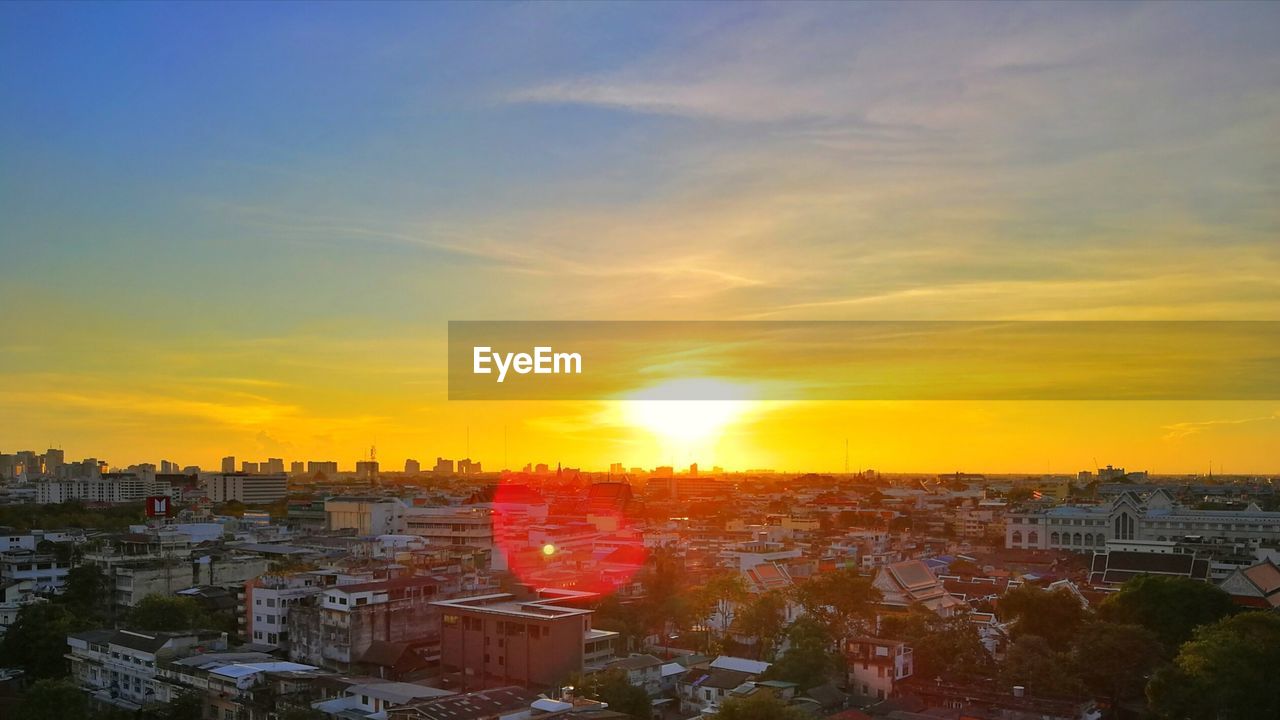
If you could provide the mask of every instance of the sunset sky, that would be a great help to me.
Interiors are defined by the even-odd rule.
[[[901,471],[1075,472],[1101,462],[1166,472],[1280,472],[1280,402],[763,402],[741,409],[706,437],[658,432],[614,402],[450,402],[445,398],[448,320],[1083,320],[1280,320],[1280,4],[497,4],[1,4],[0,19],[0,452],[54,446],[121,465],[165,459],[213,468],[220,457],[336,460],[348,468],[375,444],[385,468],[468,452],[492,469],[535,461],[593,468],[697,463],[737,468],[841,470],[848,438],[851,467]]]

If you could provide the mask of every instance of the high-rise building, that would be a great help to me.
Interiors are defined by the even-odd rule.
[[[358,478],[369,481],[376,481],[378,477],[379,467],[379,462],[371,460],[369,461],[358,461],[356,464],[356,474]]]
[[[301,461],[293,461],[291,464],[290,474],[297,476],[305,474],[305,463]]]
[[[437,460],[433,469],[433,472],[438,475],[452,475],[454,472],[454,464],[452,460],[440,457],[437,457]]]
[[[405,459],[404,472],[407,474],[418,474],[420,471],[420,463],[415,459]]]
[[[281,474],[285,472],[284,460],[280,458],[269,458],[266,462],[260,464],[260,471],[264,473],[273,474]]]
[[[43,456],[43,474],[47,477],[52,477],[57,476],[65,462],[64,450],[49,448]]]
[[[249,504],[268,504],[287,497],[287,478],[283,473],[274,474],[221,473],[210,477],[205,481],[205,492],[211,500],[219,503],[233,501]]]
[[[307,475],[314,477],[316,474],[322,474],[327,478],[333,478],[337,476],[338,472],[338,464],[334,461],[307,461]]]
[[[233,456],[227,456],[221,459],[221,471],[224,473],[234,473],[236,469],[236,458]]]
[[[241,466],[241,473],[253,474],[259,472],[259,463],[246,461],[242,461]]]

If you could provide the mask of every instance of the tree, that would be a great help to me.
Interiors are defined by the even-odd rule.
[[[786,599],[781,593],[771,591],[756,596],[747,602],[737,615],[734,625],[737,632],[755,639],[755,652],[757,659],[766,658],[772,659],[776,646],[784,634],[786,627],[785,623]]]
[[[207,628],[212,623],[198,601],[190,597],[153,594],[143,598],[129,614],[129,624],[133,629],[152,631],[180,631]]]
[[[944,618],[917,603],[906,614],[886,616],[882,621],[880,636],[903,641],[913,649],[914,676],[922,678],[980,676],[992,666],[991,658],[967,612]]]
[[[1000,598],[997,608],[1002,620],[1013,623],[1011,634],[1014,639],[1026,635],[1032,635],[1044,638],[1055,651],[1063,651],[1068,648],[1072,639],[1085,618],[1087,611],[1075,595],[1066,590],[1048,591],[1032,585],[1024,585],[1008,592]]]
[[[1069,667],[1065,654],[1055,651],[1045,639],[1034,635],[1024,635],[1010,645],[1001,668],[1001,676],[1007,686],[1023,686],[1035,694],[1054,696],[1072,695],[1082,688],[1079,679],[1068,671]]]
[[[1098,697],[1107,698],[1115,705],[1124,701],[1142,697],[1144,688],[1154,667],[1160,661],[1161,645],[1155,635],[1141,626],[1100,621],[1092,621],[1083,625],[1073,645],[1070,666],[1085,688]]]
[[[204,705],[201,695],[195,692],[188,692],[180,695],[167,703],[157,703],[144,708],[139,714],[140,720],[203,720]]]
[[[807,716],[797,709],[787,705],[768,692],[759,692],[747,698],[729,698],[720,706],[720,710],[715,716],[716,720],[804,720]]]
[[[771,666],[765,674],[766,679],[775,679],[798,683],[802,690],[824,684],[839,665],[836,655],[831,651],[832,639],[826,626],[814,618],[804,616],[792,623],[787,633],[788,646],[785,652]]]
[[[748,593],[745,582],[740,574],[735,572],[724,572],[711,577],[698,593],[700,598],[697,604],[701,609],[709,609],[708,617],[719,616],[721,636],[726,635],[731,624],[738,604],[746,600]]]
[[[1159,670],[1148,684],[1147,697],[1153,710],[1163,717],[1178,720],[1216,720],[1221,717],[1236,720],[1270,720],[1280,716],[1280,616],[1270,612],[1246,612],[1197,629],[1190,641],[1181,646],[1172,664]]]
[[[98,565],[80,565],[69,570],[65,580],[64,590],[59,600],[65,604],[74,612],[84,616],[97,618],[105,604],[110,603],[111,591],[108,578]]]
[[[626,673],[620,670],[611,670],[600,673],[594,673],[578,681],[577,687],[587,696],[607,703],[610,710],[623,713],[637,720],[650,720],[652,706],[648,695],[643,689],[630,684]]]
[[[1192,637],[1194,631],[1198,626],[1211,624],[1231,614],[1235,608],[1228,594],[1215,585],[1180,577],[1150,576],[1138,576],[1125,583],[1119,592],[1107,598],[1099,608],[1100,615],[1105,619],[1115,622],[1141,625],[1154,633],[1161,641],[1168,657],[1174,655],[1182,644]]]
[[[24,606],[19,612],[14,623],[10,626],[0,642],[0,665],[18,666],[23,668],[29,679],[55,678],[64,676],[68,673],[64,656],[67,651],[66,641],[67,635],[89,629],[93,624],[90,619],[79,616],[62,604],[40,603]]]
[[[28,689],[16,711],[13,720],[65,720],[69,718],[83,718],[89,716],[88,698],[73,681],[65,679],[42,679],[37,681]]]
[[[794,591],[794,597],[808,615],[817,619],[826,626],[836,646],[848,637],[865,631],[866,626],[875,615],[875,604],[883,598],[880,592],[873,584],[871,578],[862,575],[852,568],[844,568],[832,572],[820,574],[797,586]]]
[[[948,566],[949,573],[963,577],[967,577],[982,576],[983,570],[977,564],[971,561],[963,559],[957,559]]]

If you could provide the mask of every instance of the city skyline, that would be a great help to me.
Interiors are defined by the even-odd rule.
[[[389,458],[433,446],[450,456],[575,458],[578,463],[842,469],[846,438],[855,466],[1072,473],[1099,456],[1166,473],[1204,472],[1212,461],[1243,473],[1279,472],[1277,402],[1033,402],[757,403],[678,438],[613,402],[456,403],[445,400],[446,322],[463,319],[706,319],[1227,320],[1280,318],[1276,120],[1280,97],[1276,4],[436,5],[150,5],[69,6],[10,3],[0,9],[0,88],[13,106],[0,120],[0,254],[8,271],[0,288],[0,439],[7,447],[93,447],[109,458],[181,457],[212,468],[228,447],[259,457],[357,457],[373,442]]]

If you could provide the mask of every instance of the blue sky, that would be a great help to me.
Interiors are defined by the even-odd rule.
[[[424,408],[439,400],[445,320],[463,318],[968,318],[1275,319],[1280,313],[1280,7],[1273,3],[1059,4],[434,4],[7,4],[0,8],[0,254],[9,270],[0,293],[0,389],[46,397],[56,387],[87,417],[84,430],[65,430],[66,404],[0,427],[37,443],[49,435],[90,437],[100,412],[159,396],[186,411],[122,416],[134,430],[101,443],[151,449],[144,431],[158,416],[229,446],[304,418],[328,429],[314,437],[363,447],[367,435],[406,436],[421,418],[398,404],[408,388],[423,388]],[[242,381],[301,384],[294,394],[236,395],[207,385],[230,373]],[[352,387],[364,387],[369,417],[352,426],[345,419]],[[255,425],[225,421],[254,405],[287,409]],[[157,341],[172,355],[139,358],[135,349]],[[293,439],[300,452],[323,441]]]

